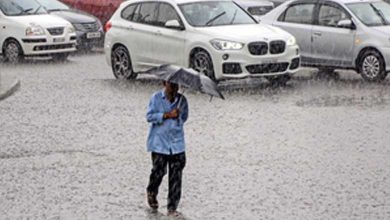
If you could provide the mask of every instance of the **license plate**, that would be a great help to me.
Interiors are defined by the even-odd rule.
[[[86,37],[89,39],[94,38],[100,38],[101,34],[100,32],[91,32],[87,33]]]
[[[65,42],[65,38],[54,38],[53,41],[55,43]]]
[[[278,63],[278,60],[276,59],[264,59],[260,60],[263,61],[260,63],[264,64],[267,64]]]

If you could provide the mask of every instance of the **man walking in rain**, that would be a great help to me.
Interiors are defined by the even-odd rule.
[[[164,176],[167,172],[167,166],[169,172],[168,177],[169,187],[167,208],[169,216],[179,216],[180,214],[176,211],[180,200],[181,194],[182,172],[185,166],[186,161],[185,152],[185,145],[183,124],[187,121],[188,115],[188,106],[186,98],[183,95],[178,93],[178,85],[170,82],[164,81],[164,89],[153,94],[150,101],[147,112],[147,120],[151,125],[147,141],[147,150],[151,152],[152,164],[152,168],[149,181],[147,188],[147,199],[149,206],[153,209],[157,209],[159,205],[157,200],[158,190]]]

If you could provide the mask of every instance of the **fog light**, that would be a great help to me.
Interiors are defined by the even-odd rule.
[[[223,60],[227,60],[229,57],[229,55],[227,54],[225,54],[222,56]]]

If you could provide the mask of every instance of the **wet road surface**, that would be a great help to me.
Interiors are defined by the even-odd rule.
[[[210,102],[208,96],[190,91],[185,91],[190,107],[190,116],[185,128],[187,147],[187,164],[184,170],[183,194],[179,209],[187,219],[363,219],[390,219],[390,79],[380,84],[366,83],[358,75],[351,72],[343,72],[335,77],[319,77],[313,69],[300,71],[285,87],[273,86],[263,79],[220,82],[220,87],[227,100],[214,99]],[[161,88],[161,83],[147,76],[140,76],[136,81],[126,82],[115,80],[102,54],[71,56],[69,62],[61,63],[41,61],[28,61],[16,66],[11,66],[0,62],[0,74],[11,74],[21,79],[22,86],[18,92],[0,103],[0,219],[168,219],[161,214],[152,214],[147,207],[145,190],[151,165],[150,157],[145,148],[148,125],[145,119],[146,107],[153,92]],[[165,178],[159,195],[160,213],[166,213],[167,179]]]

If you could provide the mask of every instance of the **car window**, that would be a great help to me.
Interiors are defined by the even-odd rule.
[[[0,0],[0,9],[5,15],[10,16],[28,15],[41,14],[45,14],[47,13],[45,9],[37,2],[34,0],[24,1],[26,0]]]
[[[197,27],[214,26],[231,25],[252,24],[256,24],[256,21],[246,12],[243,9],[233,2],[227,1],[200,1],[196,2],[181,4],[179,5],[180,9],[184,16],[187,22],[192,26]]]
[[[333,6],[327,5],[323,5],[320,7],[319,16],[319,25],[333,27],[337,27],[338,22],[342,20],[349,19],[350,17],[340,8]]]
[[[134,14],[138,5],[139,4],[133,4],[128,6],[122,11],[121,16],[122,18],[127,20],[131,21],[133,20]]]
[[[390,4],[386,2],[379,1],[377,2],[362,2],[347,4],[347,6],[358,18],[363,23],[368,26],[381,26],[390,25]]]
[[[306,4],[301,4],[293,5],[286,9],[286,11],[279,17],[278,21],[290,22],[291,23],[311,24],[312,24],[312,16],[315,5],[311,3],[304,3]]]
[[[164,3],[160,3],[162,4],[159,4],[158,16],[157,17],[156,25],[161,26],[165,26],[165,23],[170,20],[175,20],[179,21],[180,24],[181,22],[181,20],[176,11],[171,5]]]
[[[132,21],[140,23],[153,25],[155,21],[155,15],[158,3],[152,2],[145,2],[147,3],[143,3],[139,4],[139,6],[133,16],[133,17]]]
[[[45,7],[45,9],[49,11],[58,10],[69,10],[70,8],[68,6],[61,2],[56,0],[37,0],[39,4],[40,4]]]

